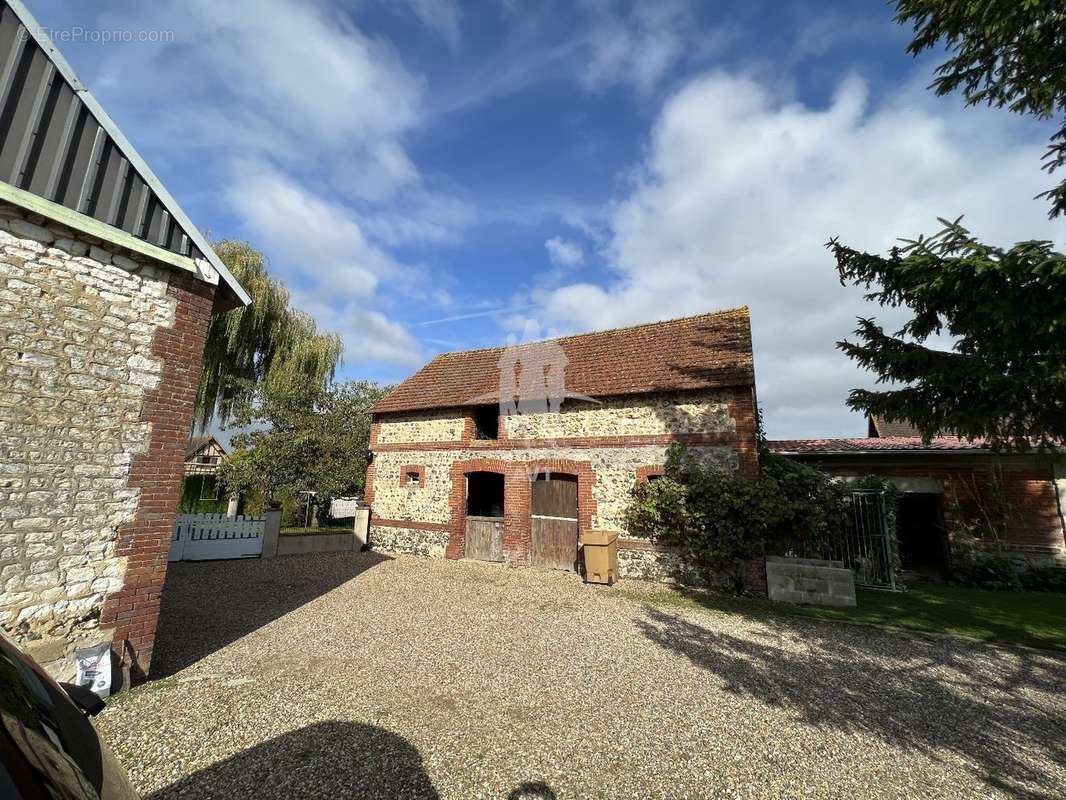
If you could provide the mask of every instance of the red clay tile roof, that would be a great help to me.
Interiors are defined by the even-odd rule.
[[[559,345],[565,356],[565,388],[567,397],[577,394],[600,397],[669,391],[754,385],[754,376],[749,313],[747,306],[703,315],[548,340]],[[497,348],[441,354],[372,407],[372,413],[382,413],[455,407],[498,401],[501,370],[499,364],[507,349]],[[517,346],[520,359],[523,348],[537,348],[537,344]]]
[[[970,441],[954,437],[936,437],[926,445],[920,437],[880,437],[878,438],[850,438],[794,440],[776,440],[767,442],[769,449],[776,453],[803,454],[838,454],[876,451],[881,452],[919,451],[949,451],[986,450],[990,448],[982,440]]]

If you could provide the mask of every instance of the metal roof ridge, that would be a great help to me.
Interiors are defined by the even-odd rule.
[[[243,305],[249,305],[252,299],[232,274],[166,188],[85,85],[78,77],[59,49],[53,44],[46,31],[36,20],[21,0],[5,0],[37,44],[48,56],[61,74],[133,168],[139,173],[144,182],[156,195],[163,206],[179,224]]]

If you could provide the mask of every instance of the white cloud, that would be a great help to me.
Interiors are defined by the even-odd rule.
[[[423,81],[408,72],[389,43],[363,34],[347,14],[323,4],[280,0],[235,0],[221,4],[207,0],[192,0],[179,6],[140,6],[138,19],[121,18],[122,25],[175,30],[175,41],[196,46],[116,48],[103,69],[126,97],[138,91],[147,97],[189,100],[183,114],[170,116],[169,127],[180,127],[205,146],[221,145],[293,162],[306,162],[310,157],[342,153],[373,165],[400,185],[414,180],[413,168],[398,139],[419,121],[424,90]],[[207,126],[198,114],[187,113],[194,104],[209,110]],[[110,24],[106,14],[100,24]]]
[[[965,223],[984,240],[1002,243],[1031,238],[1063,238],[1061,229],[1047,223],[1045,203],[1029,200],[1047,184],[1038,167],[1044,134],[1004,113],[958,108],[931,96],[917,82],[870,106],[865,84],[854,77],[843,82],[827,108],[813,108],[777,94],[767,86],[741,76],[715,72],[691,81],[665,103],[652,134],[648,155],[632,192],[614,207],[608,255],[615,270],[606,285],[572,284],[555,289],[543,299],[543,318],[572,330],[600,328],[747,304],[751,306],[760,401],[766,411],[771,437],[860,434],[863,422],[843,409],[848,389],[872,382],[834,349],[834,342],[851,334],[857,314],[874,315],[891,325],[901,314],[865,304],[859,290],[839,286],[832,258],[822,246],[832,234],[869,251],[886,251],[898,237],[936,230],[936,217],[966,213]]]
[[[587,0],[583,3],[588,13],[590,27],[578,50],[585,62],[578,76],[585,88],[599,90],[617,85],[627,85],[644,94],[651,92],[677,64],[705,59],[717,53],[736,36],[737,31],[726,24],[710,30],[700,28],[693,19],[691,3],[680,0]]]
[[[325,201],[261,162],[243,161],[234,166],[227,190],[228,201],[241,216],[250,232],[272,257],[285,265],[286,280],[305,279],[318,289],[322,296],[367,300],[373,296],[382,280],[396,275],[400,268],[388,254],[370,242],[362,229],[345,207]]]
[[[296,305],[312,315],[323,328],[337,332],[341,336],[344,346],[343,362],[345,366],[357,366],[375,362],[382,362],[406,368],[418,367],[424,362],[416,341],[403,326],[389,319],[383,314],[357,303],[343,303],[339,306],[334,302],[327,302],[318,292],[308,293],[297,289],[292,293]]]
[[[451,0],[408,0],[411,9],[422,23],[442,36],[452,49],[458,48],[461,36],[460,24],[461,20],[461,11],[458,5]]]
[[[385,315],[395,298],[438,307],[448,294],[422,264],[399,264],[389,249],[411,244],[455,243],[474,216],[470,205],[426,181],[405,146],[405,137],[424,122],[425,80],[406,69],[390,42],[360,30],[349,11],[328,3],[293,0],[190,0],[179,8],[171,4],[143,4],[118,15],[101,14],[99,26],[174,30],[175,46],[113,48],[103,62],[104,77],[112,76],[116,98],[156,139],[155,146],[169,154],[180,152],[224,189],[219,196],[241,224],[240,233],[267,254],[274,272],[284,279],[300,302],[312,303],[315,316],[324,328],[337,329],[361,361],[372,355],[403,365],[414,363],[415,341]],[[418,18],[452,42],[458,43],[459,11],[447,0],[409,0]]]
[[[556,267],[567,268],[580,265],[584,262],[585,256],[582,247],[576,242],[559,236],[555,236],[545,241],[544,245],[550,260]]]

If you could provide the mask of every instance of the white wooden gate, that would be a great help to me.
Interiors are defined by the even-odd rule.
[[[179,514],[174,526],[169,557],[169,561],[181,561],[227,559],[257,557],[262,553],[266,517],[262,516],[245,516],[229,517],[223,514]]]

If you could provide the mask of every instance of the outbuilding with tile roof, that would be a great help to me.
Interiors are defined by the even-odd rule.
[[[909,429],[905,424],[892,426],[870,420],[869,429],[879,434],[871,437],[768,441],[770,451],[815,467],[851,482],[872,475],[888,479],[901,492],[895,519],[902,568],[941,579],[949,573],[954,550],[960,544],[952,537],[969,522],[1002,515],[1001,538],[983,543],[997,552],[1030,564],[1066,566],[1066,457],[1062,452],[995,452],[986,442],[944,436],[925,441],[918,435],[899,435]]]
[[[579,541],[586,530],[605,529],[620,532],[619,570],[623,576],[659,577],[680,567],[671,556],[625,536],[623,517],[634,483],[661,475],[669,445],[684,442],[701,460],[751,476],[757,475],[754,370],[749,313],[747,307],[531,343],[439,355],[374,406],[366,498],[372,509],[370,542],[377,549],[573,570],[579,566]]]

